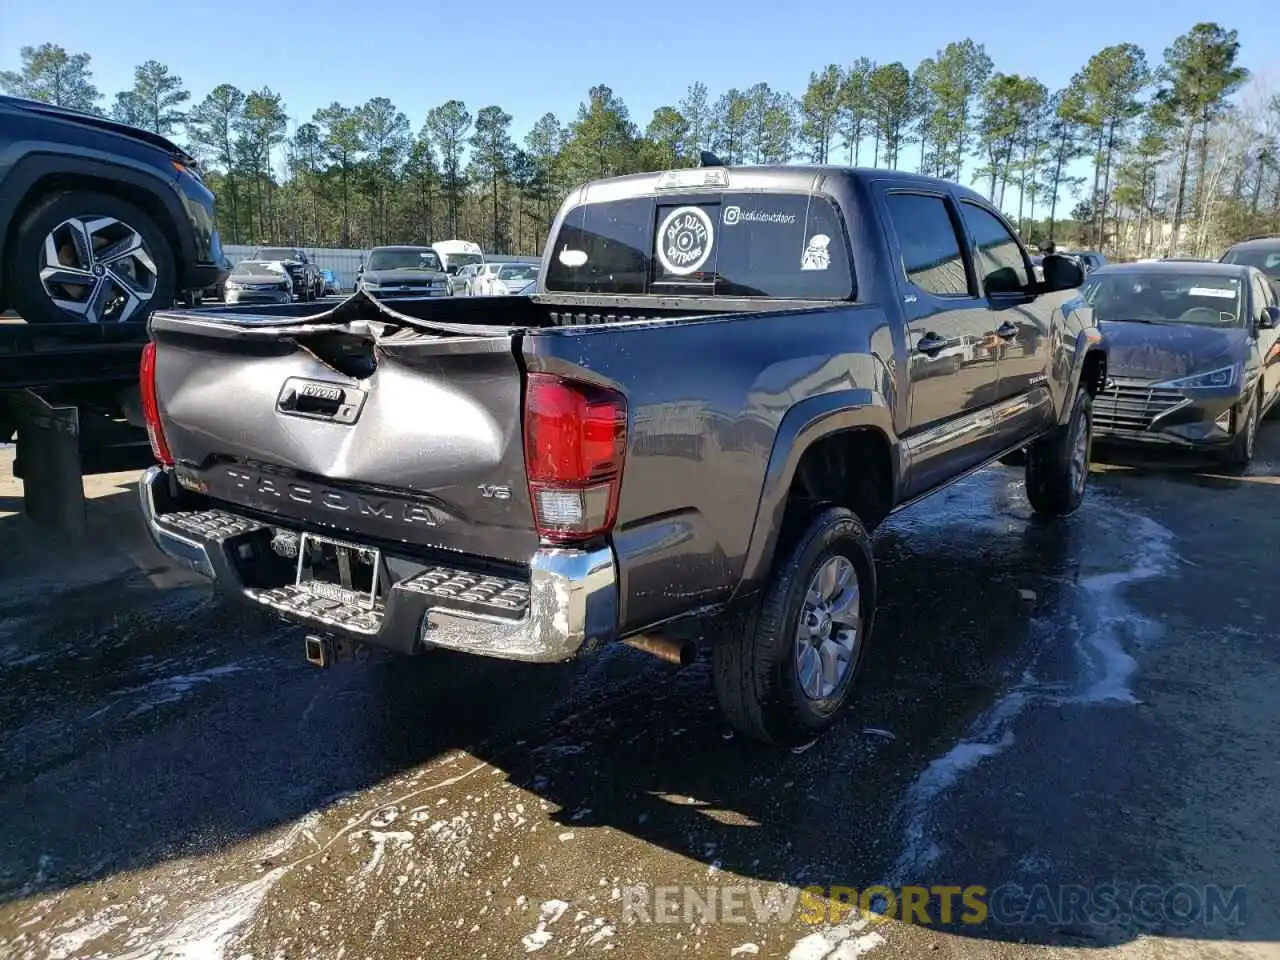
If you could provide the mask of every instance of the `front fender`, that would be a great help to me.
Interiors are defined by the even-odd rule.
[[[1065,425],[1070,421],[1074,398],[1080,385],[1088,357],[1092,354],[1102,353],[1105,358],[1105,342],[1103,333],[1096,327],[1091,326],[1080,330],[1071,344],[1063,347],[1059,361],[1066,367],[1066,377],[1060,381],[1063,385],[1062,395],[1057,398],[1058,406],[1058,424]],[[1098,392],[1101,392],[1102,384],[1098,384]]]
[[[890,442],[893,489],[898,490],[901,471],[899,448],[894,437],[892,412],[885,398],[877,392],[866,389],[848,389],[814,396],[801,401],[789,409],[779,424],[766,469],[740,581],[729,602],[754,589],[768,577],[781,531],[790,488],[802,456],[815,443],[833,434],[859,428],[878,431]]]

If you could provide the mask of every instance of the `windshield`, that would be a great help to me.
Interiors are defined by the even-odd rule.
[[[1196,273],[1125,273],[1091,277],[1083,286],[1083,295],[1098,321],[1144,321],[1212,326],[1238,326],[1242,315],[1242,283],[1238,278]]]
[[[501,267],[497,277],[504,282],[513,284],[526,282],[535,278],[537,273],[537,266],[520,264]]]
[[[260,275],[267,273],[284,274],[283,267],[276,263],[269,263],[245,261],[236,265],[231,272],[231,276]]]
[[[1280,280],[1280,246],[1270,249],[1249,248],[1228,250],[1222,258],[1222,262],[1227,263],[1248,265],[1260,269],[1271,278]]]
[[[284,248],[264,248],[258,251],[258,258],[262,260],[280,260],[285,261],[298,259],[298,251],[294,249]]]
[[[418,270],[439,272],[442,268],[439,258],[435,251],[427,249],[420,250],[412,249],[403,250],[373,250],[365,268],[370,271],[387,270]]]

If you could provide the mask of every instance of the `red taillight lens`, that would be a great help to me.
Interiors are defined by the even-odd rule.
[[[155,376],[156,351],[154,342],[148,342],[143,348],[140,371],[140,388],[142,409],[150,444],[156,460],[164,466],[172,466],[174,461],[167,444],[160,420],[156,389]]]
[[[551,375],[535,373],[528,376],[524,424],[525,458],[535,523],[542,539],[559,543],[578,541],[609,532],[616,519],[627,433],[627,407],[625,398],[615,390],[565,380]]]

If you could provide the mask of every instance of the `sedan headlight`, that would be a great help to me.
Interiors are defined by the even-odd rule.
[[[381,284],[376,282],[366,281],[361,281],[361,288],[365,290],[377,290],[381,289]]]
[[[242,289],[241,284],[235,281],[229,280],[225,282],[225,289],[234,291]]]
[[[1219,368],[1190,376],[1154,384],[1155,387],[1180,390],[1197,389],[1221,389],[1228,388],[1238,385],[1242,371],[1242,364],[1238,363],[1232,365]]]

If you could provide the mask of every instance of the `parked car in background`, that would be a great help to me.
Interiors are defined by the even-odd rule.
[[[1220,258],[1220,262],[1247,265],[1261,270],[1267,277],[1276,295],[1280,298],[1280,236],[1270,236],[1242,242],[1230,247]]]
[[[1229,464],[1242,467],[1253,459],[1258,423],[1280,398],[1280,352],[1277,342],[1280,308],[1264,273],[1251,266],[1194,261],[1162,261],[1150,263],[1112,264],[1089,275],[1082,290],[1108,343],[1108,381],[1093,405],[1097,438],[1114,442],[1153,443],[1213,451]]]
[[[477,243],[455,239],[435,242],[430,245],[436,252],[446,273],[452,276],[456,274],[464,267],[470,264],[478,264],[484,262],[484,255],[481,247]]]
[[[340,295],[342,291],[341,285],[334,272],[328,269],[322,269],[321,272],[323,283],[322,293],[327,296],[336,295]]]
[[[476,295],[493,296],[507,295],[536,279],[539,267],[536,262],[509,262],[490,266],[494,269],[479,273],[474,285]]]
[[[1083,269],[1067,257],[1046,257],[1040,284],[1008,220],[975,190],[898,171],[791,167],[703,168],[627,176],[573,190],[553,222],[538,297],[408,299],[389,312],[362,297],[315,316],[295,304],[251,313],[169,311],[152,318],[145,374],[151,432],[159,464],[140,479],[140,504],[158,548],[244,601],[307,628],[306,657],[323,666],[367,643],[406,654],[436,648],[532,662],[562,662],[620,640],[674,662],[691,663],[695,636],[712,644],[712,682],[728,720],[748,735],[777,745],[811,743],[853,698],[876,612],[876,574],[870,534],[889,514],[1014,451],[1025,450],[1027,499],[1038,513],[1060,517],[1080,507],[1088,481],[1092,396],[1106,378],[1106,345],[1080,295]],[[962,339],[959,369],[927,377],[928,360],[954,339]],[[1008,347],[995,363],[964,353],[963,338],[991,336]]]
[[[221,259],[217,276],[214,282],[202,291],[203,298],[210,299],[223,300],[225,293],[225,284],[234,266],[230,258],[224,254]]]
[[[307,301],[315,300],[322,295],[323,283],[318,268],[301,248],[258,247],[249,259],[259,262],[282,262],[293,281],[293,294],[296,300]]]
[[[30,324],[142,322],[151,310],[170,306],[186,291],[199,292],[216,281],[222,254],[214,219],[214,197],[202,181],[195,159],[167,138],[107,118],[14,97],[0,96],[0,311],[11,306]]]
[[[450,291],[452,295],[459,296],[471,295],[471,285],[482,264],[466,264],[459,268],[456,274],[450,275]]]
[[[450,290],[449,277],[445,272],[438,254],[430,246],[398,245],[379,247],[372,249],[357,278],[356,289],[380,299],[403,297],[448,297]]]
[[[294,281],[288,272],[287,265],[279,261],[258,261],[250,260],[237,263],[230,272],[225,285],[225,304],[265,303],[269,304],[293,302]]]

